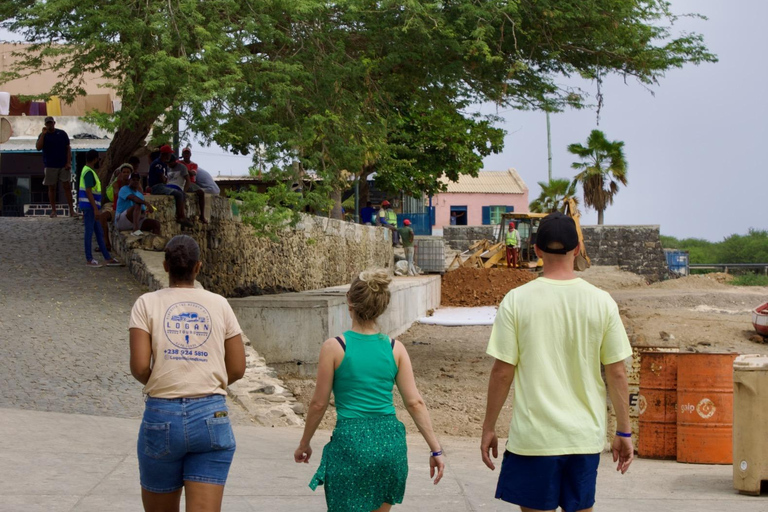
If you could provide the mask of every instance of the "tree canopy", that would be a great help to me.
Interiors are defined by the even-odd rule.
[[[461,173],[476,174],[488,154],[502,150],[504,132],[494,125],[498,118],[476,114],[476,104],[491,102],[506,108],[555,110],[595,103],[584,91],[559,85],[566,77],[579,77],[598,83],[598,106],[602,77],[614,72],[654,86],[669,69],[716,60],[698,34],[674,34],[675,17],[668,2],[656,0],[594,0],[589,2],[553,0],[383,0],[266,0],[257,4],[227,0],[149,0],[134,2],[5,0],[0,8],[1,24],[33,45],[17,68],[1,77],[1,81],[51,66],[61,74],[49,93],[68,99],[82,93],[83,73],[93,71],[112,81],[122,100],[122,110],[112,115],[96,115],[97,122],[117,132],[107,153],[108,169],[129,156],[155,126],[158,140],[167,135],[176,117],[183,117],[192,132],[233,152],[246,154],[264,143],[268,160],[277,169],[316,172],[337,200],[355,177],[375,173],[382,187],[419,195],[442,189],[441,176],[456,180]]]

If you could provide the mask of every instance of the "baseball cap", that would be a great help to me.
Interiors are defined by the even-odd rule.
[[[177,156],[173,153],[171,151],[170,156],[170,162],[172,163],[177,161]]]
[[[130,174],[129,180],[141,180],[141,177],[139,173],[134,172]]]
[[[537,234],[536,245],[544,252],[552,254],[565,254],[575,249],[579,245],[579,240],[576,225],[573,219],[559,212],[555,212],[546,216],[540,223]],[[557,245],[562,247],[551,247]]]
[[[381,206],[383,207],[390,206],[390,204],[387,200],[383,200],[385,201],[382,201]]]
[[[173,149],[168,145],[167,144],[160,147],[159,151],[163,154],[173,153]]]
[[[509,227],[515,227],[515,223],[514,222],[510,222],[509,225]]]
[[[132,171],[134,170],[133,166],[129,163],[123,163],[119,168],[121,171],[123,168],[127,168],[131,170]]]
[[[182,150],[182,154],[186,153],[190,153],[191,155],[191,148],[187,147],[186,147]]]
[[[408,219],[405,219],[403,222],[403,223],[405,226],[409,226],[411,223],[412,222]]]
[[[55,119],[51,116],[46,116],[44,120],[44,124],[51,122],[55,123]]]

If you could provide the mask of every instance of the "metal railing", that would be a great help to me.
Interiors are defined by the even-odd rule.
[[[707,270],[721,270],[726,273],[728,273],[730,269],[737,269],[742,270],[751,269],[762,270],[764,275],[768,275],[768,263],[725,263],[723,264],[689,264],[688,267],[692,270],[696,269]]]

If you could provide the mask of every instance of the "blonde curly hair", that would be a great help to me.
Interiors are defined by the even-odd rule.
[[[392,279],[387,271],[381,268],[366,270],[354,277],[347,295],[348,304],[357,316],[359,320],[366,321],[374,320],[386,311],[390,301],[390,296],[389,285]]]

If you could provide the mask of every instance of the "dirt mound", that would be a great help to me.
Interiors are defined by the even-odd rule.
[[[649,286],[652,288],[685,290],[692,289],[728,289],[733,287],[725,284],[716,278],[711,278],[706,275],[690,275],[681,278],[658,282]]]
[[[631,272],[621,270],[615,266],[593,266],[582,272],[577,272],[577,276],[594,285],[605,290],[619,290],[624,289],[646,287],[647,285],[645,278]]]
[[[529,271],[500,268],[483,269],[471,268],[459,268],[445,274],[442,279],[442,286],[441,305],[461,307],[492,306],[498,305],[509,291],[536,278],[535,274]]]

